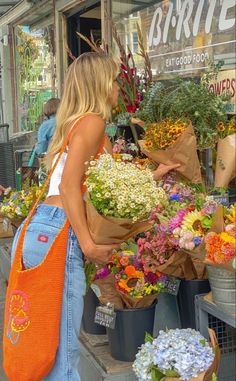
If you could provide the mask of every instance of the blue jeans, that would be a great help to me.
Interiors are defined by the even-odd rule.
[[[72,229],[70,229],[69,234],[66,263],[65,272],[65,277],[62,306],[62,312],[60,326],[60,339],[54,366],[50,373],[45,377],[43,381],[80,381],[79,370],[79,338],[80,328],[83,310],[83,296],[85,295],[86,287],[82,253],[77,239]],[[54,239],[63,225],[66,217],[63,209],[47,205],[40,204],[37,209],[27,229],[24,242],[23,251],[23,260],[25,268],[31,268],[39,264],[43,259]],[[14,255],[16,245],[22,226],[20,226],[15,236],[12,248],[12,255]]]

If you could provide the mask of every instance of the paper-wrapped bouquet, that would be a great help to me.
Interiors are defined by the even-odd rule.
[[[138,168],[135,164],[115,161],[110,154],[105,154],[100,156],[98,160],[92,160],[86,174],[87,197],[86,202],[86,207],[88,226],[93,240],[98,244],[105,244],[122,242],[139,233],[149,230],[151,225],[148,219],[150,213],[156,206],[165,201],[166,197],[165,191],[157,185],[150,170]]]

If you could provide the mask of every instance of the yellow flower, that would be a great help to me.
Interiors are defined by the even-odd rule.
[[[220,238],[226,242],[231,243],[234,245],[236,245],[236,239],[230,235],[226,232],[222,232],[221,234],[220,232]]]
[[[193,234],[198,236],[203,234],[202,228],[201,226],[201,222],[203,218],[202,214],[198,211],[194,211],[186,214],[183,220],[182,227],[183,230],[192,232]]]

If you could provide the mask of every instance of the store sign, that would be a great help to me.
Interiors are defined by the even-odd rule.
[[[177,0],[169,1],[165,0],[157,3],[153,6],[141,12],[141,26],[147,30],[149,54],[153,69],[160,73],[176,72],[197,70],[206,68],[209,64],[209,60],[224,60],[226,66],[232,67],[235,62],[235,12],[236,0]]]
[[[157,8],[154,13],[149,33],[149,47],[158,46],[160,42],[167,43],[169,36],[170,25],[175,29],[174,40],[179,41],[183,33],[186,39],[190,37],[196,37],[199,32],[200,24],[203,24],[204,30],[206,34],[210,33],[212,30],[212,25],[215,8],[220,6],[220,12],[218,22],[218,31],[223,32],[235,26],[235,15],[232,17],[228,17],[228,13],[236,4],[235,0],[225,0],[221,1],[213,0],[209,1],[199,0],[197,7],[194,11],[194,4],[197,1],[191,0],[184,0],[179,12],[174,15],[174,4],[170,0],[167,14],[164,17],[162,7]],[[204,3],[207,8],[203,14]]]
[[[228,70],[224,71],[218,72],[217,79],[212,81],[209,86],[209,90],[217,95],[220,95],[226,92],[230,95],[231,99],[229,103],[226,105],[228,114],[229,113],[235,113],[236,97],[235,70]]]

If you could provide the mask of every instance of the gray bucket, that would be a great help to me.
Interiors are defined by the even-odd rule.
[[[207,266],[207,270],[208,274],[214,302],[221,309],[226,312],[230,314],[236,314],[236,272],[227,271],[227,270],[212,266]]]

